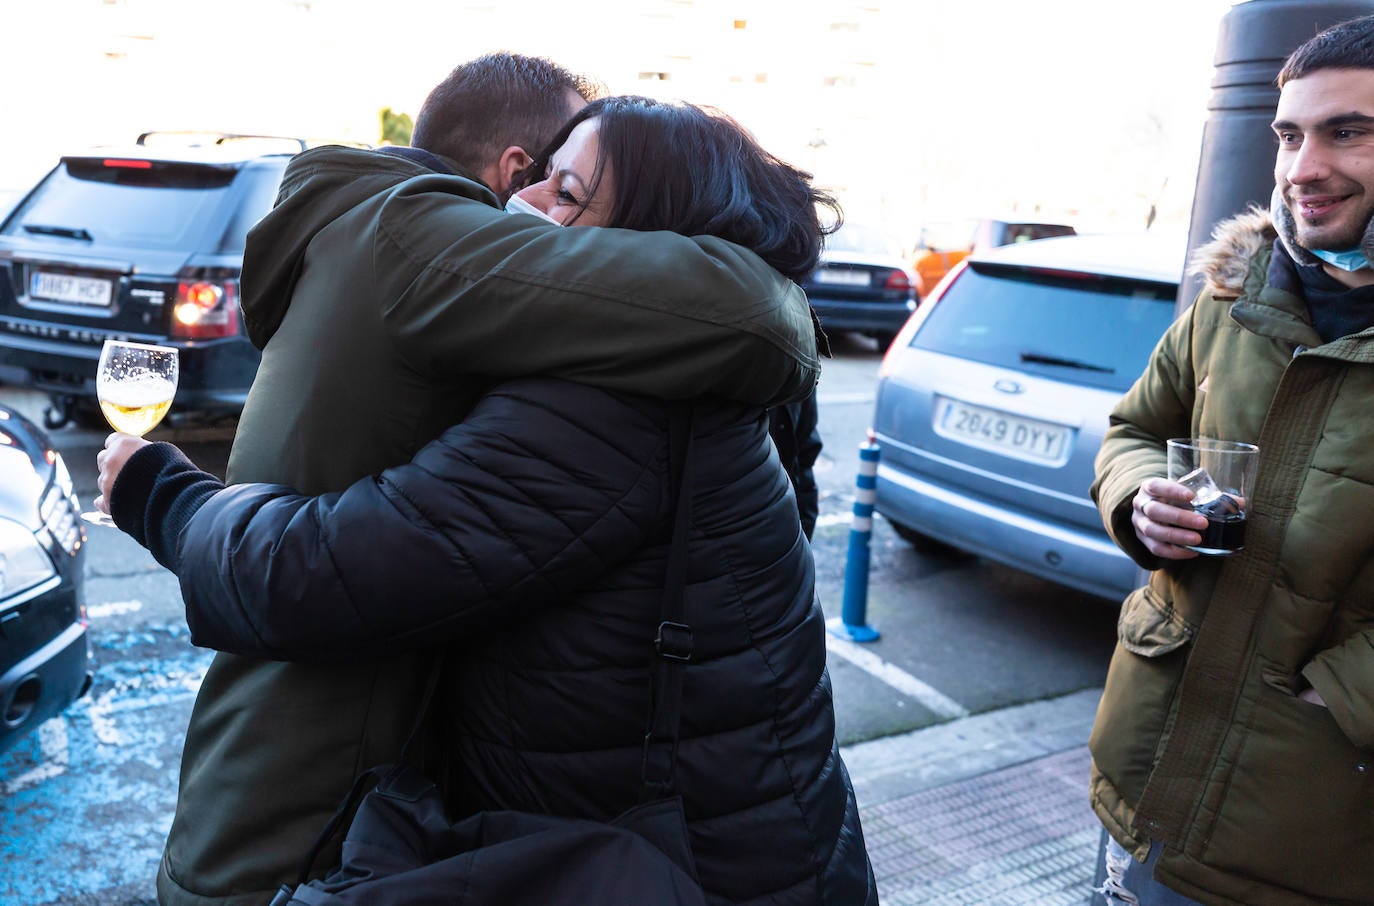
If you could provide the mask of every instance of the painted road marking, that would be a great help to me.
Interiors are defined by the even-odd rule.
[[[851,522],[853,518],[851,513],[845,512],[843,513],[833,513],[820,515],[817,519],[816,528],[819,528]]]
[[[0,792],[5,796],[10,796],[26,788],[64,774],[70,761],[66,719],[59,715],[46,721],[37,728],[42,756],[42,763],[30,770],[7,781],[0,781]]]
[[[100,619],[137,612],[143,608],[143,602],[135,600],[129,601],[119,601],[90,605],[86,608],[88,617]]]
[[[8,796],[66,774],[70,763],[69,722],[85,720],[88,731],[79,726],[70,727],[81,738],[91,737],[97,744],[117,747],[141,743],[119,726],[119,716],[181,704],[197,695],[209,661],[209,653],[190,648],[186,653],[152,661],[116,661],[101,665],[99,683],[105,685],[70,705],[63,714],[46,721],[36,729],[41,759],[34,768],[7,779],[0,779],[0,796]]]
[[[818,393],[817,399],[819,404],[872,404],[876,399],[875,391],[871,390],[827,393]]]
[[[842,657],[872,676],[911,698],[938,715],[949,719],[966,717],[970,713],[957,702],[896,666],[885,661],[860,645],[837,637],[827,631],[826,638],[829,651]]]

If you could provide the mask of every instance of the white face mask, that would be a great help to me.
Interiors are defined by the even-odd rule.
[[[513,214],[520,213],[533,215],[556,225],[563,226],[563,224],[524,200],[517,195],[511,195],[505,206],[506,211]]]

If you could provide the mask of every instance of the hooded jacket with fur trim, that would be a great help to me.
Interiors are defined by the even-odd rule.
[[[1374,425],[1368,411],[1374,396],[1374,328],[1324,344],[1311,325],[1304,298],[1275,284],[1270,271],[1277,235],[1267,214],[1253,210],[1221,225],[1194,261],[1207,283],[1194,305],[1165,333],[1145,372],[1116,408],[1098,458],[1092,494],[1114,541],[1139,564],[1153,570],[1148,584],[1122,603],[1119,637],[1092,736],[1091,805],[1114,837],[1143,860],[1151,840],[1164,844],[1155,878],[1201,902],[1251,906],[1374,903],[1374,665]],[[1187,436],[1256,442],[1262,451],[1243,550],[1229,557],[1166,561],[1155,559],[1137,539],[1130,522],[1132,500],[1145,479],[1166,474],[1165,440]],[[1297,697],[1309,684],[1324,698],[1326,708]]]

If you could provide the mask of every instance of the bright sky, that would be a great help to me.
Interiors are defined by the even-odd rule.
[[[598,0],[176,0],[6,0],[6,34],[46,36],[9,42],[0,61],[10,111],[0,127],[0,189],[20,188],[41,175],[59,151],[126,140],[147,129],[203,128],[376,140],[378,110],[384,106],[414,114],[431,86],[459,61],[498,48],[544,55],[599,77],[612,90],[714,103],[750,127],[769,150],[815,172],[819,181],[839,191],[851,217],[880,221],[902,233],[931,218],[1017,212],[1135,225],[1168,179],[1162,202],[1166,217],[1186,218],[1209,91],[1218,24],[1233,0],[1156,0],[1128,5],[1108,0]],[[671,72],[670,81],[642,81],[640,72]],[[826,76],[850,83],[826,88]]]

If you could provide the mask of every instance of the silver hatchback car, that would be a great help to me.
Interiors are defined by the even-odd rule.
[[[929,549],[955,547],[1117,602],[1137,584],[1137,568],[1108,538],[1089,494],[1094,462],[1112,407],[1140,374],[1158,340],[1173,319],[1187,241],[1180,236],[1142,234],[1052,238],[991,249],[971,255],[946,277],[909,320],[883,358],[872,427],[880,447],[876,508],[909,543]]]

